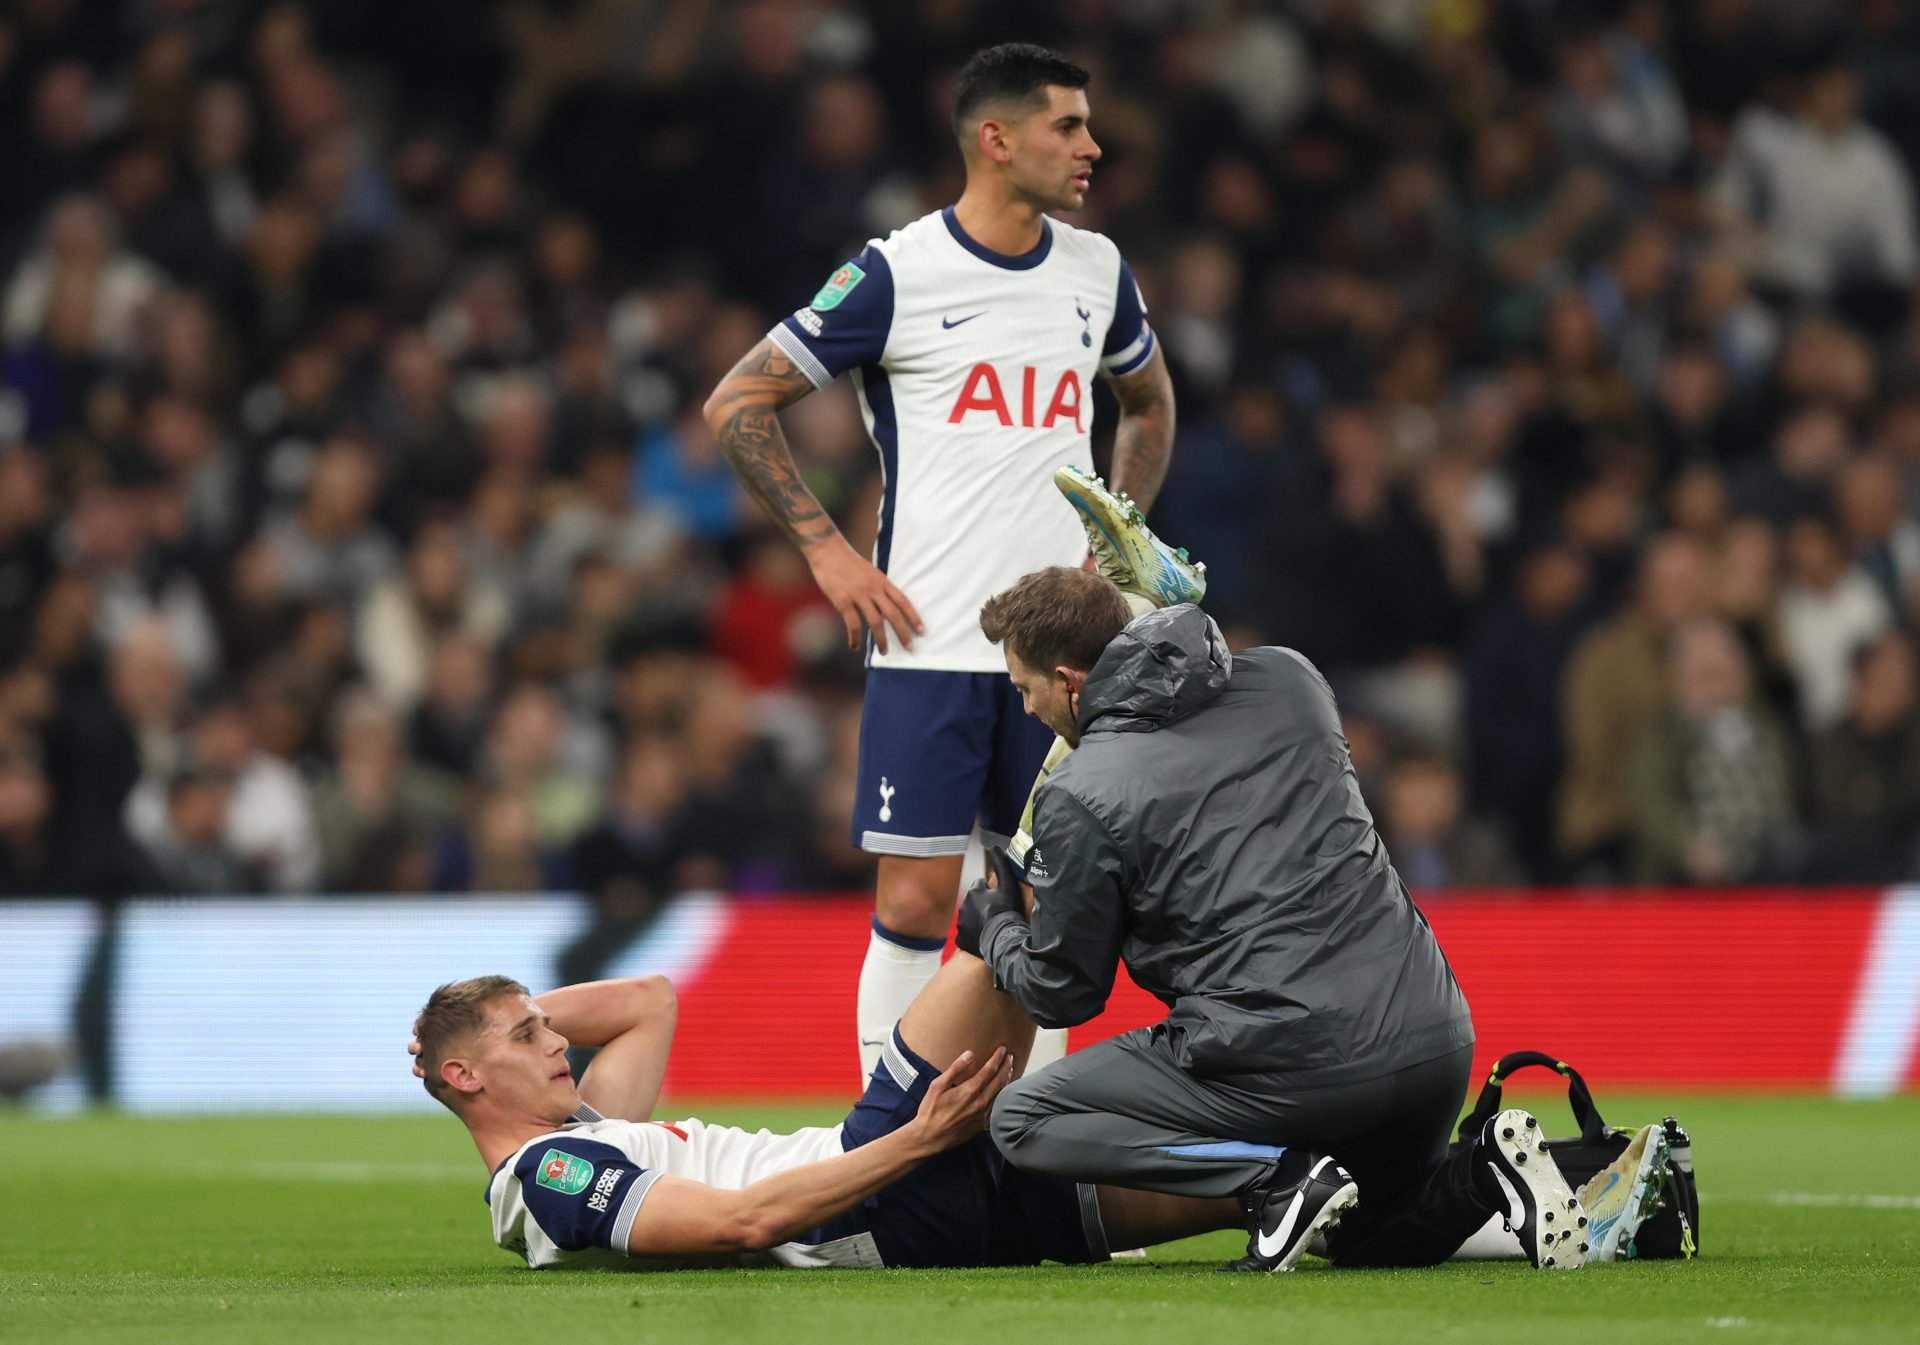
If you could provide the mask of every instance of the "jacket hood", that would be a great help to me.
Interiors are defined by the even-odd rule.
[[[1089,675],[1080,699],[1078,722],[1083,732],[1148,732],[1188,716],[1223,692],[1231,677],[1232,659],[1218,625],[1191,603],[1153,611],[1134,620],[1107,646]]]

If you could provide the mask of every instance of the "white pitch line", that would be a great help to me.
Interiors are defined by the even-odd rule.
[[[201,1160],[163,1170],[201,1178],[364,1183],[403,1181],[434,1183],[484,1183],[485,1177],[478,1165],[466,1164],[396,1163],[296,1160],[239,1160],[224,1162]]]
[[[1779,1207],[1860,1208],[1902,1210],[1920,1210],[1920,1195],[1861,1193],[1855,1194],[1837,1193],[1773,1192],[1769,1193],[1701,1193],[1703,1204],[1726,1204],[1767,1205]]]

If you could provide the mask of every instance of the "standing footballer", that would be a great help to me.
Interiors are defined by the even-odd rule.
[[[816,581],[846,622],[850,643],[870,637],[853,842],[880,857],[873,933],[858,989],[858,1024],[863,1071],[870,1072],[895,1023],[936,970],[955,906],[963,855],[973,826],[998,839],[1010,838],[1053,735],[1024,715],[997,652],[980,633],[976,614],[985,599],[1035,568],[1080,561],[1088,540],[1052,488],[1057,469],[1091,470],[1092,377],[1108,378],[1120,407],[1111,476],[1144,510],[1158,491],[1168,466],[1176,421],[1171,384],[1131,271],[1111,240],[1049,218],[1082,206],[1100,150],[1089,132],[1088,72],[1055,53],[1029,44],[1004,44],[974,54],[958,76],[953,110],[968,180],[960,201],[869,245],[749,352],[710,395],[705,414],[737,475],[804,552]],[[853,551],[798,474],[775,413],[844,373],[850,373],[884,471],[884,497],[872,560]],[[1204,582],[1187,566],[1190,591],[1153,597],[1154,604],[1198,596]],[[1091,533],[1100,529],[1084,498],[1076,499]],[[1040,1048],[1038,1064],[1063,1049],[1059,1040]]]

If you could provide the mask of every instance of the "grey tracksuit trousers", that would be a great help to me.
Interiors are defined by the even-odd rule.
[[[1005,1090],[994,1107],[992,1132],[996,1145],[1017,1167],[1048,1176],[1198,1197],[1233,1197],[1271,1181],[1291,1179],[1305,1154],[1333,1154],[1360,1185],[1361,1205],[1335,1233],[1329,1249],[1339,1265],[1431,1265],[1447,1258],[1497,1207],[1480,1191],[1472,1150],[1449,1152],[1450,1132],[1465,1094],[1473,1048],[1469,1047],[1366,1081],[1306,1089],[1267,1074],[1198,1076],[1173,1064],[1164,1025],[1131,1031],[1076,1053]]]

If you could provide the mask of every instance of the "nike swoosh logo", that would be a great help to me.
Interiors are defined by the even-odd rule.
[[[1522,1227],[1525,1219],[1526,1205],[1513,1183],[1499,1167],[1492,1168],[1493,1176],[1506,1198],[1508,1205],[1506,1216],[1507,1221],[1516,1232]]]
[[[1285,1215],[1273,1233],[1269,1234],[1263,1230],[1258,1234],[1257,1245],[1259,1254],[1264,1257],[1278,1256],[1285,1247],[1304,1204],[1304,1192],[1296,1191]]]
[[[942,323],[943,329],[951,329],[982,316],[986,310],[955,320],[950,320],[943,317]]]
[[[1609,1180],[1606,1186],[1600,1191],[1596,1193],[1595,1200],[1596,1202],[1607,1194],[1621,1179],[1621,1175],[1617,1172],[1609,1173]]]

